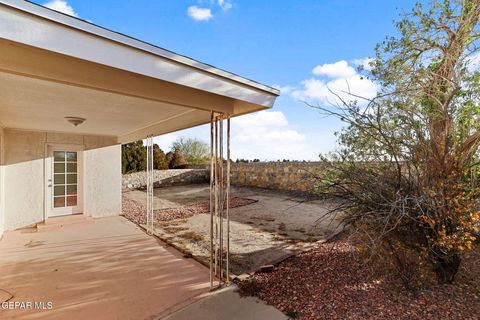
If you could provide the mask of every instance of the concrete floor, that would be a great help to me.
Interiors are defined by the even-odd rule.
[[[227,320],[252,320],[256,319],[267,320],[285,320],[289,319],[287,316],[274,307],[266,304],[262,301],[254,297],[241,297],[236,291],[236,286],[232,286],[218,291],[203,299],[193,303],[161,319],[164,320]]]
[[[0,319],[140,319],[153,318],[194,301],[208,292],[209,281],[208,269],[191,259],[186,259],[175,250],[165,247],[155,239],[148,236],[136,226],[122,217],[110,217],[84,223],[66,224],[58,228],[47,228],[38,232],[31,230],[7,232],[0,244],[0,302],[8,298],[10,292],[13,296],[10,302],[51,302],[54,306],[49,310],[40,310],[24,309],[6,310],[0,306]]]

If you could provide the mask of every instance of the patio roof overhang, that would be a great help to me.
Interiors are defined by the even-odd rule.
[[[148,135],[159,135],[211,122],[211,111],[235,116],[272,107],[279,91],[269,87],[186,57],[29,2],[18,0],[0,1],[0,126],[18,129],[115,136],[118,143],[126,143],[144,138]],[[85,123],[78,127],[73,126],[65,120],[68,115],[88,119]]]

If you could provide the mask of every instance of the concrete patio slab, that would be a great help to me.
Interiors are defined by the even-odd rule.
[[[209,280],[208,269],[191,259],[186,259],[179,253],[148,236],[136,226],[122,217],[96,219],[94,223],[68,225],[43,232],[31,232],[34,230],[22,230],[6,233],[0,244],[0,289],[2,301],[9,298],[9,294],[13,295],[9,302],[39,303],[44,306],[43,310],[29,308],[27,304],[14,306],[15,310],[4,308],[9,306],[0,303],[0,319],[145,319],[154,317],[191,302],[207,293],[209,288]]]
[[[160,319],[167,320],[202,320],[206,319],[213,320],[250,320],[254,319],[271,320],[280,320],[289,319],[287,316],[272,306],[266,304],[262,301],[253,297],[242,297],[236,292],[237,286],[230,286],[230,287],[220,290],[169,315]]]

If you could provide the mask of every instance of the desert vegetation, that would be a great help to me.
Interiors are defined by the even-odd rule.
[[[206,164],[209,160],[209,148],[207,143],[195,138],[185,138],[181,137],[172,142],[171,151],[166,153],[156,144],[153,145],[153,167],[155,170],[176,169],[185,167],[188,164]],[[142,140],[122,145],[122,174],[145,171],[147,166],[147,151]]]
[[[367,101],[352,94],[350,100],[337,92],[338,104],[327,107],[312,105],[328,115],[337,117],[348,124],[338,135],[341,147],[339,151],[322,157],[328,172],[318,178],[318,192],[325,196],[344,199],[336,210],[347,213],[346,222],[351,226],[352,234],[369,257],[396,270],[406,288],[412,289],[424,279],[425,273],[434,272],[440,283],[452,283],[460,267],[464,253],[475,248],[478,242],[480,226],[480,188],[478,177],[480,170],[480,107],[479,102],[480,66],[474,62],[478,58],[480,2],[474,0],[433,2],[427,7],[417,4],[415,8],[396,23],[399,33],[399,37],[390,37],[376,47],[376,56],[362,73],[379,84],[380,91],[376,98]]]

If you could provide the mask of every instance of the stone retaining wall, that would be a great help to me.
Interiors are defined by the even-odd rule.
[[[319,173],[322,164],[318,162],[256,162],[252,163],[236,163],[232,165],[232,174],[231,179],[232,185],[237,185],[250,186],[262,188],[282,190],[293,191],[310,192],[314,188],[315,180],[313,176]]]
[[[176,185],[182,185],[198,183],[209,183],[209,170],[199,169],[170,169],[168,170],[154,170],[154,187],[158,187]],[[146,171],[142,172],[137,172],[123,175],[122,184],[123,188],[146,188]]]
[[[320,173],[322,164],[318,162],[256,162],[254,163],[233,163],[231,169],[231,184],[239,186],[248,186],[271,189],[291,191],[310,192],[314,187],[315,182],[314,175]],[[182,185],[209,182],[209,169],[172,169],[168,170],[154,170],[154,187],[158,187],[176,185]],[[123,188],[145,188],[146,184],[146,172],[130,173],[123,176]]]

